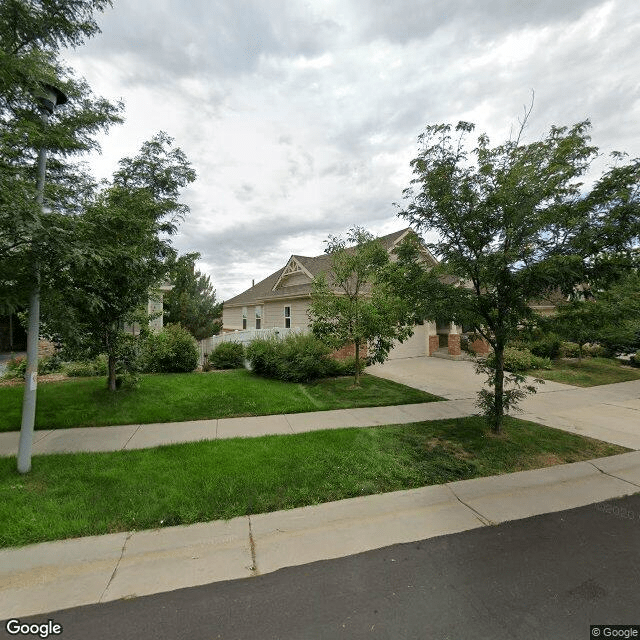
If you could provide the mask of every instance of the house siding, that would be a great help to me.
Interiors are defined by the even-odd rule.
[[[279,300],[266,302],[264,306],[264,314],[266,318],[264,328],[284,328],[284,306],[291,306],[291,328],[296,328],[307,329],[309,325],[307,310],[309,306],[309,299],[281,299]]]
[[[223,306],[223,326],[225,329],[236,330],[242,330],[242,307],[229,307]]]
[[[298,285],[309,284],[311,281],[308,275],[304,273],[294,273],[296,274],[291,274],[284,277],[279,287],[285,288],[289,286],[294,286]]]

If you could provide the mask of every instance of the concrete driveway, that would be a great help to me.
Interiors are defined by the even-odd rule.
[[[628,382],[584,388],[547,381],[542,385],[536,385],[539,392],[526,398],[520,405],[523,411],[518,417],[634,449],[640,449],[640,380]],[[367,368],[368,373],[432,393],[451,400],[474,398],[484,383],[484,376],[476,375],[474,363],[466,361],[455,361],[430,357],[418,357],[390,361]]]

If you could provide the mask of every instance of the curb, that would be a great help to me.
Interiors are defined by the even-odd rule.
[[[238,517],[231,520],[74,539],[0,550],[0,619],[40,614],[67,608],[153,594],[220,581],[251,577],[287,567],[355,554],[395,544],[411,542],[591,504],[640,492],[640,450],[615,456],[545,468],[357,498],[282,511]]]

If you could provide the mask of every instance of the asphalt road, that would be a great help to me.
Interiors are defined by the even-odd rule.
[[[398,545],[345,558],[290,568],[257,577],[185,589],[163,594],[82,607],[20,620],[24,623],[42,623],[50,619],[64,628],[59,636],[65,640],[126,640],[134,638],[164,640],[266,639],[301,640],[329,639],[546,640],[564,639],[588,640],[591,624],[640,625],[640,493],[623,499],[408,544]],[[8,635],[3,622],[1,632],[12,638],[40,637]]]

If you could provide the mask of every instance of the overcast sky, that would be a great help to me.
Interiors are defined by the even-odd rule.
[[[182,194],[191,211],[174,243],[179,252],[198,251],[203,255],[198,268],[209,274],[221,300],[230,298],[284,265],[290,254],[317,255],[324,251],[323,240],[358,223],[380,236],[407,226],[394,209],[411,177],[409,163],[417,152],[417,137],[428,123],[472,121],[497,144],[508,138],[535,90],[535,104],[527,132],[529,140],[544,135],[553,124],[564,125],[591,118],[593,142],[606,154],[615,149],[640,157],[640,2],[633,0],[311,0],[114,0],[114,7],[97,17],[103,32],[65,58],[89,82],[95,94],[126,102],[126,122],[101,139],[103,154],[90,160],[97,177],[110,177],[120,157],[136,155],[141,144],[159,130],[166,131],[191,160],[199,178]]]

